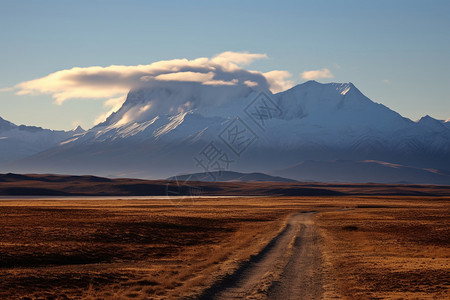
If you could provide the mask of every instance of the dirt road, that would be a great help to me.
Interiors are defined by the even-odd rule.
[[[228,279],[212,287],[204,297],[210,299],[320,299],[323,293],[322,283],[322,266],[321,255],[319,251],[319,235],[312,218],[313,213],[301,213],[291,217],[284,231],[279,234],[266,248],[249,262],[238,270]]]

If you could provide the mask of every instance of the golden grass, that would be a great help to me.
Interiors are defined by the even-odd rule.
[[[170,299],[197,295],[219,278],[237,268],[239,264],[260,251],[283,227],[289,215],[301,211],[320,211],[316,218],[323,235],[323,248],[326,262],[325,271],[329,280],[328,294],[358,299],[379,298],[441,298],[449,293],[449,207],[447,198],[391,197],[269,197],[190,199],[176,206],[166,199],[58,199],[46,198],[38,200],[16,199],[0,201],[0,298],[22,298],[67,299],[71,298],[104,299]]]
[[[348,299],[444,299],[450,297],[450,207],[449,199],[409,197],[360,197],[347,204],[355,210],[322,213],[316,216],[317,222],[321,227],[325,240],[324,251],[331,277],[335,279],[334,284],[337,293]]]
[[[218,277],[232,271],[239,263],[260,250],[282,227],[287,215],[299,209],[288,202],[278,203],[268,199],[197,199],[175,207],[168,199],[130,200],[78,200],[56,199],[30,200],[20,200],[0,201],[0,272],[2,279],[0,283],[0,298],[14,297],[77,298],[170,298],[196,294],[211,284]]]

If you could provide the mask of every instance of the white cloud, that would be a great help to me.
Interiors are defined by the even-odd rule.
[[[239,65],[247,65],[253,62],[254,60],[267,58],[269,57],[265,54],[256,54],[245,52],[237,52],[227,51],[213,57],[211,61],[215,63],[222,64],[235,63]]]
[[[191,60],[185,59],[177,59],[157,62],[147,65],[128,66],[118,65],[113,65],[106,67],[95,66],[82,68],[78,67],[55,72],[43,77],[20,83],[14,87],[19,95],[51,94],[57,104],[61,104],[67,100],[77,98],[106,99],[117,97],[126,94],[129,90],[152,80],[161,80],[192,81],[203,82],[207,84],[232,84],[233,79],[243,82],[248,80],[261,84],[267,84],[263,73],[259,72],[246,70],[239,66],[251,63],[256,59],[267,58],[267,54],[256,54],[245,52],[235,52],[227,51],[210,58],[203,57]],[[270,78],[272,83],[274,78]]]
[[[196,72],[192,72],[188,71],[189,72],[181,72],[162,74],[154,77],[154,79],[164,81],[178,81],[199,82],[204,82],[213,80],[214,74],[213,72],[203,73]]]
[[[291,76],[290,72],[278,70],[268,72],[264,73],[264,76],[268,82],[270,86],[271,91],[275,93],[280,92],[286,90],[290,88],[295,84],[292,80],[288,80]]]
[[[0,92],[10,92],[15,90],[14,87],[8,87],[6,88],[2,88],[1,87]]]
[[[301,74],[301,78],[305,80],[313,80],[325,78],[333,78],[334,76],[329,69],[325,68],[324,68],[320,70],[316,70],[306,71]]]
[[[121,65],[81,67],[76,67],[55,72],[39,78],[19,83],[12,88],[20,95],[50,94],[55,99],[55,103],[59,105],[70,99],[106,99],[105,107],[110,108],[108,112],[97,117],[95,123],[103,122],[110,113],[118,110],[123,103],[124,98],[130,89],[150,84],[154,81],[185,81],[198,82],[205,85],[234,85],[243,84],[260,89],[269,89],[273,92],[278,92],[290,88],[293,84],[290,73],[278,70],[265,73],[249,70],[241,66],[251,64],[254,60],[267,58],[266,54],[226,51],[211,58],[203,57],[191,60],[185,59],[176,59],[156,62],[145,65],[127,66]],[[10,87],[1,91],[11,91]]]
[[[258,85],[259,84],[250,80],[246,80],[245,82],[244,80],[244,84],[245,84],[250,87],[253,87]]]

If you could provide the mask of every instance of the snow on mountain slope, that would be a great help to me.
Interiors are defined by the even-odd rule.
[[[141,88],[130,92],[124,104],[117,112],[113,114],[103,123],[96,127],[101,127],[114,125],[116,127],[131,123],[140,123],[151,120],[158,116],[173,115],[192,110],[203,116],[219,116],[226,117],[231,110],[235,110],[239,104],[239,100],[247,97],[254,92],[251,88],[244,84],[240,84],[235,86],[221,86],[205,85],[195,82],[153,82],[146,88]]]
[[[381,131],[392,131],[402,126],[406,126],[412,122],[402,117],[397,113],[380,104],[376,104],[365,96],[351,83],[338,84],[340,83],[321,84],[312,80],[277,95],[278,104],[283,112],[284,120],[303,119],[303,123],[325,127],[333,127],[338,126],[339,128],[352,127],[366,127],[375,128]]]
[[[345,147],[352,143],[357,148],[362,142],[365,146],[371,143],[385,143],[384,139],[391,139],[400,130],[409,130],[415,123],[382,105],[374,103],[366,97],[352,84],[320,84],[312,80],[284,92],[274,95],[265,90],[281,110],[281,115],[275,115],[264,135],[268,148],[275,143],[279,146],[296,147],[311,144],[319,144],[323,146]],[[90,130],[85,139],[89,136],[94,140],[116,139],[137,136],[147,139],[166,137],[176,134],[178,138],[185,137],[204,129],[198,121],[207,122],[207,119],[218,118],[223,122],[230,118],[242,115],[246,106],[259,94],[247,86],[203,86],[197,83],[182,83],[164,82],[157,85],[130,92],[125,103],[119,111],[113,114],[103,123]]]
[[[262,110],[266,109],[253,100],[262,92],[240,83],[224,86],[207,86],[192,82],[152,82],[149,86],[130,91],[122,107],[104,122],[83,133],[79,134],[55,147],[11,165],[12,171],[25,171],[91,174],[114,176],[130,176],[152,178],[162,178],[181,173],[203,172],[194,159],[211,141],[234,160],[230,168],[242,172],[260,172],[287,167],[306,160],[375,160],[426,168],[450,169],[450,129],[431,117],[425,117],[416,123],[380,104],[375,103],[365,96],[351,83],[320,84],[313,80],[274,95],[265,90],[274,111],[262,129],[247,111],[248,107]],[[234,155],[223,140],[224,130],[231,126],[237,116],[250,130],[254,141],[242,154]]]
[[[0,165],[11,161],[29,156],[56,146],[62,141],[71,137],[75,134],[79,134],[85,131],[78,127],[76,130],[67,132],[63,131],[54,131],[38,127],[22,125],[18,126],[0,117]]]

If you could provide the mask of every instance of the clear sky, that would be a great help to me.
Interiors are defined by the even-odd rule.
[[[40,126],[53,129],[72,129],[77,123],[86,128],[92,127],[94,120],[111,108],[104,105],[105,99],[69,99],[58,106],[51,94],[16,95],[17,90],[7,90],[22,82],[44,77],[56,71],[80,67],[119,65],[133,66],[178,58],[212,57],[225,51],[231,51],[267,54],[268,58],[256,60],[246,68],[263,72],[274,70],[285,70],[292,74],[291,80],[296,84],[306,81],[301,75],[304,71],[319,70],[317,82],[352,82],[367,96],[414,120],[428,114],[438,119],[450,119],[450,1],[379,0],[375,1],[209,1],[61,1],[40,1],[0,0],[0,116],[15,123]]]

